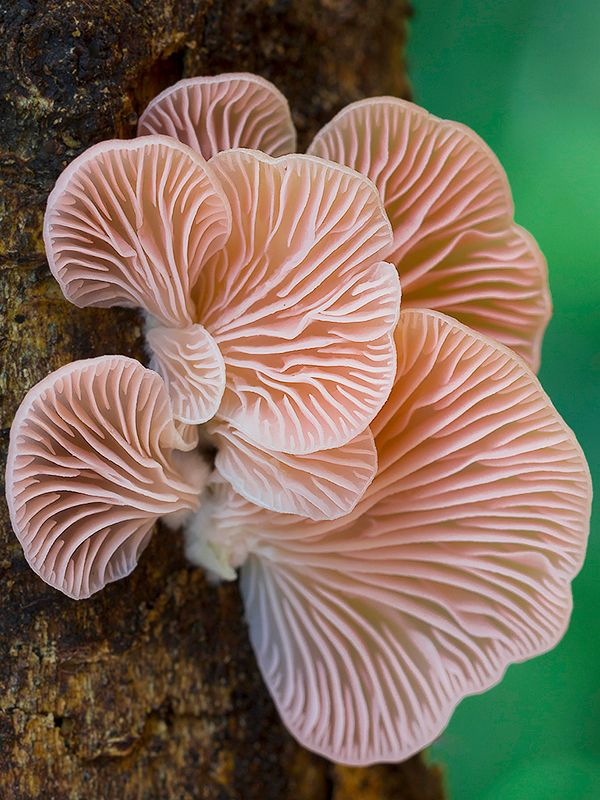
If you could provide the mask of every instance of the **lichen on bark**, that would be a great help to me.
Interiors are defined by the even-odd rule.
[[[186,565],[178,535],[160,529],[133,576],[78,604],[43,584],[27,566],[2,503],[0,525],[3,601],[0,619],[0,796],[15,800],[95,798],[293,800],[439,800],[442,796],[440,773],[417,757],[402,765],[355,770],[332,766],[299,747],[283,728],[259,676],[249,644],[236,586],[208,586],[201,572]],[[0,9],[0,78],[2,102],[0,121],[0,457],[5,460],[11,419],[26,390],[53,369],[73,359],[117,352],[143,358],[140,321],[135,313],[120,309],[77,309],[64,300],[46,265],[40,228],[47,195],[63,167],[92,143],[107,138],[133,136],[138,115],[154,94],[183,76],[249,70],[273,80],[290,99],[302,147],[321,124],[346,103],[368,94],[408,94],[403,53],[408,6],[404,0],[102,0],[15,0]]]

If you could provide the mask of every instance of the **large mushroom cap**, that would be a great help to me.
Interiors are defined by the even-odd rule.
[[[556,644],[566,630],[571,610],[570,583],[582,564],[589,525],[591,486],[586,461],[576,441],[525,364],[510,351],[441,314],[412,310],[402,312],[397,330],[398,372],[390,398],[372,425],[379,457],[378,474],[353,512],[337,521],[317,522],[258,509],[221,483],[213,517],[214,537],[227,542],[234,555],[251,551],[242,569],[242,587],[251,638],[263,674],[285,723],[302,744],[336,761],[353,764],[403,760],[430,743],[443,730],[457,702],[498,682],[509,664],[541,654]],[[194,541],[190,539],[187,552],[194,556]]]

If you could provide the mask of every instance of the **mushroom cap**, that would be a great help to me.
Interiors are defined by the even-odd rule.
[[[231,222],[229,206],[212,172],[201,155],[169,137],[149,136],[130,141],[105,141],[91,147],[69,165],[60,176],[48,200],[44,223],[44,239],[50,267],[66,298],[78,306],[114,306],[141,307],[166,326],[180,327],[195,322],[192,292],[204,263],[222,247],[229,234]]]
[[[514,208],[508,180],[494,153],[472,130],[459,123],[440,119],[408,101],[380,96],[349,105],[318,133],[307,152],[350,166],[371,178],[380,192],[394,232],[394,244],[384,258],[397,266],[402,282],[404,307],[428,308],[445,313],[516,350],[535,371],[539,365],[542,337],[552,311],[545,260],[533,237],[514,222]]]
[[[287,101],[272,83],[258,76],[247,73],[229,73],[210,77],[196,77],[182,80],[168,88],[152,100],[139,119],[138,135],[163,134],[173,137],[194,149],[208,159],[221,151],[239,147],[259,150],[275,157],[296,152],[296,133]]]
[[[378,471],[365,496],[350,514],[336,521],[317,522],[263,510],[235,494],[227,484],[218,484],[212,523],[220,538],[239,552],[252,551],[242,568],[242,589],[251,638],[262,673],[287,727],[303,745],[333,760],[354,765],[404,760],[439,736],[457,703],[466,695],[486,690],[500,680],[507,666],[544,652],[556,644],[566,630],[571,610],[570,582],[582,565],[589,525],[591,490],[589,471],[580,447],[527,367],[513,352],[438,312],[403,310],[397,329],[398,371],[390,398],[372,425],[379,457]]]
[[[349,513],[364,494],[375,474],[377,466],[377,455],[372,434],[369,427],[344,446],[303,455],[295,455],[269,450],[254,443],[229,424],[214,420],[208,427],[212,439],[218,449],[214,464],[220,475],[228,481],[234,489],[247,499],[273,511],[294,514],[317,520],[338,518]]]
[[[183,442],[174,426],[169,400],[161,378],[132,359],[120,356],[107,356],[71,363],[52,373],[30,390],[17,411],[11,430],[6,473],[6,493],[12,525],[32,569],[46,582],[75,599],[88,597],[106,584],[130,574],[149,541],[154,523],[161,516],[186,514],[197,508],[201,491],[207,477],[207,469],[194,453],[178,453],[172,448]]]
[[[218,415],[255,443],[268,450],[301,454],[342,446],[364,431],[389,394],[395,370],[394,328],[399,314],[400,288],[395,268],[381,261],[381,253],[391,245],[390,225],[374,185],[355,171],[308,156],[295,155],[274,159],[256,151],[233,150],[215,155],[210,164],[220,180],[232,210],[232,232],[224,248],[205,264],[197,284],[197,317],[218,343],[226,365],[226,387]]]

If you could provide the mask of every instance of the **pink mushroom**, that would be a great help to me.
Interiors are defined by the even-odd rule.
[[[399,311],[400,290],[396,269],[380,257],[392,244],[391,226],[372,182],[350,169],[308,156],[286,156],[275,159],[258,151],[232,150],[217,154],[208,165],[200,155],[174,139],[154,134],[131,141],[104,142],[91,148],[66,168],[49,198],[44,233],[50,267],[67,298],[79,306],[137,305],[146,311],[150,365],[164,377],[178,423],[199,424],[214,420],[221,444],[218,460],[240,493],[275,509],[325,518],[350,512],[374,474],[375,448],[364,432],[388,396],[396,369],[393,334]],[[316,470],[308,504],[304,487],[299,495],[274,464],[285,462],[288,475],[310,471],[310,454]],[[332,495],[329,487],[339,482],[341,457],[356,465]],[[332,458],[328,451],[340,447],[344,452]]]
[[[404,306],[440,310],[517,351],[535,370],[539,365],[541,342],[551,311],[545,260],[532,236],[514,222],[514,208],[506,175],[494,154],[478,136],[464,125],[436,118],[414,104],[389,96],[360,101],[345,108],[316,136],[307,152],[358,170],[376,183],[393,228],[393,241],[382,257],[397,266],[401,280]],[[267,149],[276,138],[273,126],[280,126],[279,140],[291,149],[294,135],[285,101],[272,85],[259,82],[277,112],[266,116],[254,101],[257,89],[249,89],[256,76],[227,74],[212,78],[197,77],[180,82],[153,100],[140,121],[139,133],[160,132],[177,138],[209,156],[232,145]],[[239,122],[240,90],[247,93],[243,126]],[[210,131],[210,146],[205,145],[202,131]]]
[[[203,155],[207,160],[222,151],[234,148],[247,148],[261,151],[275,157],[293,153],[296,149],[296,133],[287,101],[274,85],[259,76],[245,73],[232,73],[209,77],[185,79],[168,88],[152,100],[139,119],[138,135],[163,134],[177,139]]]
[[[229,580],[241,566],[241,586],[252,643],[264,678],[287,728],[304,746],[335,761],[354,765],[403,760],[430,743],[444,728],[456,704],[466,695],[483,691],[498,682],[509,664],[536,656],[554,646],[566,630],[571,610],[570,583],[583,562],[589,524],[591,489],[589,471],[578,444],[525,364],[506,348],[435,311],[403,310],[396,333],[398,369],[392,393],[372,425],[379,459],[377,475],[354,511],[342,519],[318,522],[262,509],[234,493],[229,483],[216,481],[208,489],[199,515],[188,522],[187,549],[190,559]]]
[[[6,494],[12,523],[29,565],[44,581],[75,599],[85,598],[132,571],[151,536],[157,518],[179,525],[186,515],[198,508],[200,494],[210,471],[195,453],[190,452],[174,425],[169,400],[160,376],[131,359],[119,356],[106,356],[72,363],[51,374],[29,391],[17,412],[11,428],[6,477]]]
[[[85,153],[63,173],[49,201],[44,233],[51,267],[66,296],[79,305],[129,305],[145,309],[153,371],[115,355],[68,365],[32,388],[16,415],[9,448],[7,492],[12,522],[30,564],[43,579],[73,597],[85,597],[132,570],[157,518],[185,523],[189,559],[220,579],[233,580],[241,567],[241,587],[257,661],[284,722],[304,746],[347,765],[403,760],[429,743],[441,732],[457,702],[498,682],[509,664],[543,653],[561,639],[571,611],[570,583],[582,564],[589,525],[591,485],[586,461],[576,441],[515,349],[535,365],[549,306],[543,258],[530,236],[513,223],[511,195],[500,167],[482,142],[464,127],[436,119],[409,103],[383,97],[350,106],[317,136],[309,156],[277,157],[229,146],[262,147],[278,155],[293,146],[294,134],[285,100],[269,84],[248,75],[185,80],[153,101],[139,127],[152,133],[133,142],[105,142]],[[218,446],[214,476],[195,449],[201,434]],[[399,320],[398,274],[405,281],[407,301]],[[393,224],[391,229],[375,185],[348,167],[355,167],[374,179]],[[476,331],[434,309],[445,309]]]
[[[459,123],[439,119],[413,104],[396,98],[384,97],[357,102],[345,108],[316,136],[308,152],[350,166],[371,178],[380,192],[394,232],[394,243],[384,257],[397,265],[401,277],[404,307],[428,308],[445,312],[480,332],[490,336],[518,352],[535,371],[539,366],[542,338],[552,311],[545,259],[532,236],[514,222],[514,208],[507,178],[495,155],[473,131]]]

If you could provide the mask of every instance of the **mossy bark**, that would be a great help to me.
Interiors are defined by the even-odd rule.
[[[417,756],[404,765],[356,769],[337,768],[301,749],[283,729],[258,673],[248,640],[236,586],[212,587],[183,558],[179,536],[159,530],[134,574],[86,602],[73,602],[41,582],[27,567],[3,506],[0,510],[2,601],[0,624],[0,796],[17,800],[216,798],[319,800],[439,800],[442,796],[440,773]],[[0,178],[0,400],[1,456],[5,458],[11,419],[26,390],[50,371],[73,359],[117,352],[142,358],[140,318],[128,310],[80,310],[67,303],[47,270],[40,230],[47,195],[63,167],[89,145],[104,138],[133,136],[138,115],[152,95],[183,76],[249,69],[273,80],[291,101],[302,144],[341,106],[366,94],[408,94],[403,52],[408,9],[405,0],[19,0],[4,0],[0,28]]]

